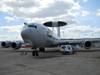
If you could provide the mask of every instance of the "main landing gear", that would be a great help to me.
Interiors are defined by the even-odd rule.
[[[36,51],[36,47],[35,50],[32,51],[32,56],[39,56],[39,54],[37,50]],[[33,48],[32,47],[32,49],[33,49]]]

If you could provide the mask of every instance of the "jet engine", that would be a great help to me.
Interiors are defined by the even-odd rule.
[[[11,42],[9,41],[5,41],[1,42],[1,47],[3,47],[7,48],[11,46]]]
[[[89,41],[85,41],[84,44],[84,48],[89,49],[91,48],[92,44],[93,43]]]
[[[73,49],[72,45],[62,45],[60,46],[61,52],[62,50],[64,55],[69,54],[67,55],[71,54],[74,54],[74,47]]]
[[[17,49],[21,48],[22,44],[21,42],[17,41],[16,42],[12,42],[11,45],[12,48]]]

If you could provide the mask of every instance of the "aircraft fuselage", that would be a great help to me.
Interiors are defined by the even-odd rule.
[[[22,31],[21,34],[22,37],[25,43],[26,42],[31,43],[33,47],[39,48],[40,47],[48,47],[55,46],[57,41],[58,41],[58,39],[54,37],[51,30],[42,25],[36,24],[32,24],[25,26]]]

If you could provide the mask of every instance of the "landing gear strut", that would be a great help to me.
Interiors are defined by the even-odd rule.
[[[40,52],[45,52],[45,48],[41,47],[40,49],[39,47]]]
[[[35,47],[35,50],[32,51],[32,56],[39,56],[38,52]],[[32,47],[32,49],[33,49],[33,48]]]

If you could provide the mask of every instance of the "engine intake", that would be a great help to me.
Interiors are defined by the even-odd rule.
[[[21,47],[22,43],[20,42],[12,42],[11,47],[15,49],[19,49]]]
[[[11,46],[11,42],[9,41],[3,41],[2,43],[1,41],[1,46],[7,48]]]
[[[85,41],[84,46],[87,50],[88,49],[91,48],[92,44],[90,41]]]

